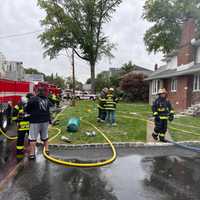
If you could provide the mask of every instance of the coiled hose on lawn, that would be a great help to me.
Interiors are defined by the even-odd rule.
[[[46,151],[45,146],[43,149],[43,154],[46,159],[54,163],[68,167],[85,167],[83,168],[90,167],[99,167],[104,166],[110,164],[115,161],[116,157],[117,157],[116,150],[114,146],[108,137],[99,129],[93,124],[88,121],[82,119],[82,123],[83,122],[91,126],[92,127],[99,133],[103,136],[110,146],[112,151],[112,157],[109,159],[103,161],[92,163],[82,163],[72,162],[61,160],[53,156],[47,154]],[[51,126],[50,125],[50,129],[53,129],[57,131],[57,132],[54,136],[49,139],[49,141],[52,141],[61,134],[61,129]],[[15,140],[17,139],[16,135],[15,137],[11,137],[6,134],[1,128],[0,131],[8,140]],[[61,112],[55,117],[54,122],[56,122],[58,118],[58,117],[62,115],[62,113],[65,109]]]
[[[99,133],[103,136],[110,146],[112,150],[112,154],[113,154],[111,158],[107,160],[103,161],[101,161],[93,163],[82,163],[72,162],[61,160],[57,158],[47,154],[45,148],[43,150],[43,154],[46,159],[54,163],[68,167],[79,167],[84,168],[99,167],[104,166],[110,164],[115,161],[116,157],[117,157],[116,150],[114,146],[107,136],[99,129],[96,126],[89,122],[84,120],[81,121],[91,126],[92,127]],[[53,128],[59,132],[48,141],[51,141],[61,134],[61,130],[58,128]]]

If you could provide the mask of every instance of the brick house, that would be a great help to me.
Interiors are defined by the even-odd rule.
[[[182,34],[179,49],[165,56],[164,60],[167,64],[157,69],[157,65],[155,68],[155,72],[149,76],[148,80],[150,84],[150,89],[149,100],[151,104],[155,98],[159,88],[165,88],[169,91],[169,96],[168,96],[172,103],[176,111],[182,111],[195,104],[200,104],[200,39],[197,39],[197,30],[194,19],[189,19],[182,25]]]

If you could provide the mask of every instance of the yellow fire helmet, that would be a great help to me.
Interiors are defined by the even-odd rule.
[[[111,92],[114,92],[114,88],[109,88],[110,93]]]

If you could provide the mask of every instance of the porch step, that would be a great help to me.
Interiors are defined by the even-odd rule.
[[[185,110],[184,110],[183,114],[191,116],[200,116],[200,104],[195,104],[197,105],[192,105],[192,106]]]

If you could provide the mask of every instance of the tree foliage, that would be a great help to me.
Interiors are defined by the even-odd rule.
[[[143,101],[147,102],[148,101],[149,91],[149,87],[148,82],[144,81],[144,77],[145,78],[143,74],[129,74],[125,76],[124,77],[120,84],[121,89],[124,93],[124,99],[130,101],[138,102],[139,101]]]
[[[66,82],[65,82],[67,86],[69,89],[73,89],[73,81],[72,77],[67,77],[66,80]],[[82,90],[83,88],[83,84],[80,82],[76,80],[75,81],[75,89],[78,90]]]
[[[177,49],[180,41],[181,31],[181,26],[185,20],[191,18],[195,18],[200,34],[200,0],[146,0],[144,7],[144,11],[143,16],[146,20],[154,24],[145,34],[144,39],[146,45],[149,52],[162,52],[165,54]]]
[[[38,4],[46,13],[46,17],[40,22],[45,28],[45,32],[40,35],[39,37],[43,45],[46,50],[44,54],[45,56],[49,56],[52,59],[59,55],[59,53],[66,49],[73,48],[77,56],[86,61],[89,62],[91,69],[91,79],[93,91],[95,84],[95,65],[98,60],[104,55],[112,57],[111,50],[114,46],[113,44],[109,42],[109,38],[103,33],[103,25],[111,20],[112,13],[115,12],[116,8],[121,2],[121,0],[38,0]]]
[[[57,74],[54,75],[53,73],[50,75],[46,75],[46,74],[41,72],[34,68],[25,68],[25,73],[28,74],[42,74],[44,77],[44,81],[49,82],[47,83],[53,84],[63,89],[66,87],[64,78],[63,78]]]
[[[122,68],[121,66],[122,75],[124,75],[132,71],[134,71],[135,67],[135,64],[132,63],[132,61],[128,61],[130,62],[123,64]]]

